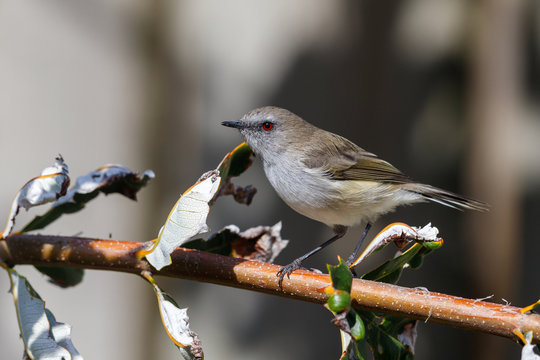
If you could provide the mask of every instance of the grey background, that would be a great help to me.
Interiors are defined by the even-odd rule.
[[[540,247],[535,230],[540,209],[540,127],[539,114],[540,4],[536,1],[488,1],[472,3],[462,0],[352,1],[177,1],[75,0],[25,1],[5,0],[0,3],[0,110],[2,169],[0,218],[6,218],[13,195],[26,181],[51,164],[59,151],[68,163],[72,180],[106,163],[120,163],[140,172],[152,168],[158,177],[140,193],[137,204],[116,195],[95,199],[82,213],[66,216],[46,229],[45,233],[140,241],[153,238],[178,196],[204,172],[215,167],[225,153],[241,142],[238,133],[219,125],[220,121],[237,119],[251,109],[265,104],[285,107],[317,125],[346,137],[389,161],[415,179],[484,200],[493,206],[489,214],[462,213],[430,203],[404,208],[378,221],[374,231],[396,220],[419,226],[431,221],[446,239],[442,249],[427,257],[422,270],[406,272],[399,284],[473,298],[492,296],[494,301],[524,306],[538,299],[538,255]],[[339,333],[330,322],[330,313],[320,306],[202,283],[158,278],[159,284],[189,310],[192,327],[201,337],[207,359],[336,359],[340,351]],[[178,353],[162,329],[153,293],[147,283],[132,275],[87,270],[83,284],[65,291],[49,284],[29,265],[16,268],[27,277],[59,320],[73,325],[74,344],[87,359],[178,359]],[[283,265],[332,235],[329,229],[293,212],[279,200],[264,177],[260,164],[256,164],[236,182],[260,189],[249,209],[225,197],[210,212],[209,223],[214,231],[232,222],[243,228],[283,221],[283,236],[292,242],[278,260]],[[518,358],[519,347],[507,340],[431,324],[420,324],[417,346],[418,358]],[[22,350],[7,277],[0,274],[0,346],[2,359],[21,358]],[[363,229],[352,230],[345,239],[310,260],[307,266],[322,268],[339,254],[348,255]],[[19,226],[44,210],[39,208],[20,215],[16,222]],[[392,255],[390,249],[361,267],[366,269]]]

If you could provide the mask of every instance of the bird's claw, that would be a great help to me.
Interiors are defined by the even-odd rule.
[[[279,278],[278,283],[279,287],[282,288],[282,283],[285,276],[285,275],[289,278],[290,278],[290,274],[301,267],[301,261],[298,259],[294,260],[294,261],[287,265],[282,267],[275,275]]]

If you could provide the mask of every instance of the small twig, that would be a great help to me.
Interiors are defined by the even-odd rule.
[[[154,271],[144,259],[138,259],[135,255],[142,243],[73,237],[15,234],[0,241],[0,260],[12,265],[25,264],[109,270],[127,272],[138,274],[146,270],[158,275],[195,280],[257,291],[321,304],[326,302],[328,297],[324,290],[330,283],[329,275],[319,274],[305,270],[298,270],[283,282],[283,288],[279,288],[276,273],[281,266],[253,261],[249,261],[193,250],[178,248],[172,255],[173,263],[159,272]],[[534,331],[533,343],[540,343],[540,314],[523,314],[520,308],[426,291],[425,289],[411,289],[389,284],[358,279],[354,279],[351,294],[354,308],[433,322],[497,335],[520,341],[513,331],[517,329],[523,333]]]

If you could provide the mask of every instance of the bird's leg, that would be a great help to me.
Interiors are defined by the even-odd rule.
[[[360,239],[355,248],[353,252],[349,257],[347,261],[347,265],[350,267],[354,262],[357,257],[363,242],[365,239],[372,225],[368,222]]]
[[[331,238],[317,247],[300,257],[295,260],[289,264],[281,268],[276,274],[279,278],[278,282],[280,289],[282,286],[282,281],[286,274],[289,279],[291,273],[301,267],[302,262],[314,254],[318,252],[335,241],[344,236],[347,231],[348,227],[340,225],[335,225],[333,228],[335,235]]]

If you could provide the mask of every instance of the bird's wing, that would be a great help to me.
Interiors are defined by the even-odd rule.
[[[329,178],[336,180],[349,180],[374,181],[399,184],[412,182],[411,179],[389,163],[379,158],[375,155],[364,150],[348,140],[332,133],[326,133],[325,136],[335,138],[322,142],[327,145],[313,150],[307,150],[303,161],[306,166],[314,169],[318,168],[325,172]]]

